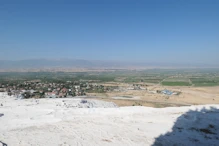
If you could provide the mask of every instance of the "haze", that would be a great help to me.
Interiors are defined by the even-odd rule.
[[[137,62],[155,62],[176,63],[205,64],[218,65],[219,59],[218,57],[219,51],[218,47],[219,43],[219,2],[215,0],[208,0],[178,1],[170,0],[164,1],[160,0],[138,1],[131,0],[126,1],[116,0],[107,1],[99,0],[90,1],[86,0],[81,1],[59,0],[48,1],[42,0],[33,1],[27,0],[1,0],[0,5],[0,60],[9,60],[38,59],[42,58],[47,59],[58,59],[62,58],[94,60],[105,60]]]

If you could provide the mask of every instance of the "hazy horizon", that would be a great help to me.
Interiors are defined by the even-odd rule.
[[[24,69],[38,69],[61,68],[65,69],[76,68],[88,68],[86,69],[93,68],[105,69],[114,68],[127,69],[131,68],[134,69],[161,68],[159,69],[166,68],[219,68],[218,64],[197,63],[189,63],[161,62],[145,62],[125,61],[120,61],[110,60],[106,61],[100,60],[95,60],[75,59],[30,59],[26,60],[0,60],[0,69],[7,71],[9,69],[19,69],[17,70]]]
[[[139,1],[129,0],[125,1],[121,0],[104,1],[98,0],[90,1],[86,0],[78,1],[62,0],[47,1],[41,0],[36,1],[22,0],[18,1],[14,0],[9,0],[5,1],[0,1],[0,60],[14,60],[53,59],[71,59],[95,61],[111,61],[122,62],[145,63],[166,63],[200,65],[210,65],[219,66],[218,48],[219,44],[219,2],[212,0],[177,1],[171,0],[164,1],[160,0]]]

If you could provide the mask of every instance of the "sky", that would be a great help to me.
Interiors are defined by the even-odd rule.
[[[145,62],[164,62],[187,63],[203,63],[212,64],[219,63],[219,0],[120,0],[25,0],[0,0],[0,60],[18,60],[43,58],[56,59],[61,58],[95,60],[111,60],[122,61]]]

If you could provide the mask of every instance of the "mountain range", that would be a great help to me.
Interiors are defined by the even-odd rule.
[[[0,69],[19,69],[23,68],[27,69],[46,68],[54,68],[58,67],[65,68],[120,68],[137,67],[135,68],[144,67],[155,67],[159,68],[168,67],[174,67],[178,68],[183,67],[205,67],[209,68],[210,67],[214,67],[218,68],[218,66],[216,65],[202,64],[182,63],[163,63],[143,62],[139,62],[119,61],[109,61],[93,60],[73,59],[28,59],[26,60],[13,60],[15,61],[9,60],[0,60]]]

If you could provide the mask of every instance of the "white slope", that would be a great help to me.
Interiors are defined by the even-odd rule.
[[[0,108],[0,131],[0,141],[10,146],[77,146],[96,146],[94,145],[103,146],[136,146],[159,145],[215,145],[219,144],[219,105],[192,106],[188,107],[173,107],[160,109],[145,107],[122,107],[118,108],[112,103],[108,103],[88,100],[88,104],[84,106],[74,106],[81,104],[79,99],[43,99],[37,100],[33,99],[23,100],[14,100],[16,99],[0,94],[0,105],[3,104]]]

